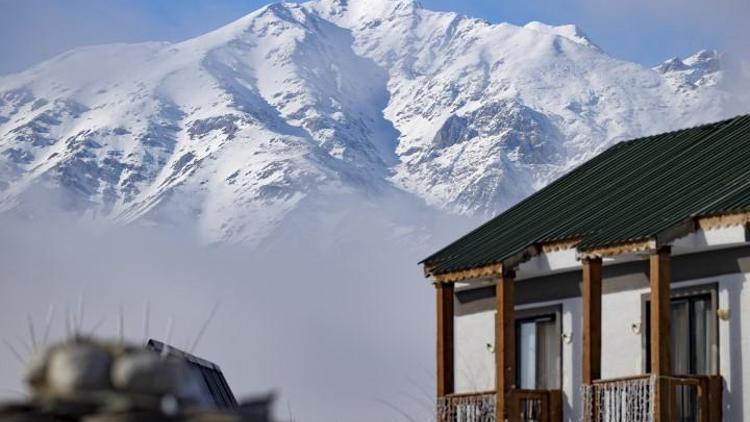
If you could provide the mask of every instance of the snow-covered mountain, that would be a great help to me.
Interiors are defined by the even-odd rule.
[[[328,195],[355,193],[373,197],[405,192],[439,209],[466,214],[490,214],[507,207],[618,140],[725,117],[736,98],[721,82],[723,58],[707,50],[685,60],[672,59],[653,69],[612,58],[575,26],[493,24],[453,13],[429,11],[413,0],[320,0],[302,4],[272,4],[215,31],[183,42],[104,45],[73,50],[20,73],[0,78],[0,206],[3,210],[24,209],[40,191],[53,192],[74,212],[125,222],[193,223],[201,236],[209,240],[258,241],[280,226],[290,212],[318,203]]]

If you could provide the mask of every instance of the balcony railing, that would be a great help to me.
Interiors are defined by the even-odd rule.
[[[476,393],[452,394],[439,399],[437,409],[437,421],[442,422],[496,422],[495,409],[496,403],[494,391]],[[515,390],[512,395],[509,412],[516,417],[509,420],[516,422],[560,422],[562,418],[561,390]]]
[[[663,382],[669,395],[666,402],[669,404],[668,411],[670,421],[696,422],[721,422],[722,380],[721,376],[681,376],[659,377],[652,375],[642,375],[633,377],[596,381],[591,385],[584,385],[582,389],[583,395],[583,422],[608,422],[623,421],[646,422],[653,421],[655,412],[655,395],[657,382]]]
[[[485,392],[458,394],[452,394],[438,399],[437,408],[437,422],[495,422],[495,412],[496,400],[494,390]]]
[[[723,382],[722,377],[717,375],[707,376],[690,375],[688,376],[668,377],[670,397],[670,413],[676,421],[718,422],[722,420],[722,396]]]
[[[562,420],[562,395],[560,390],[514,390],[513,395],[512,406],[511,410],[520,417],[519,421],[530,422],[556,422]]]

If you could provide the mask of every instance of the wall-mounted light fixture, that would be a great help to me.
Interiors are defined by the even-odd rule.
[[[632,324],[631,323],[630,329],[632,333],[636,335],[640,335],[642,332],[642,326],[640,322],[636,322]]]
[[[566,344],[571,344],[573,340],[573,333],[569,332],[568,332],[561,334],[562,341]]]
[[[727,321],[731,318],[731,314],[730,309],[726,308],[721,308],[716,310],[719,319],[723,321]]]

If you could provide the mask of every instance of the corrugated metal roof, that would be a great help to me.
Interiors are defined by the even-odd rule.
[[[615,145],[483,225],[422,261],[433,275],[500,263],[535,245],[570,239],[582,239],[577,248],[583,251],[601,247],[651,239],[668,229],[697,217],[750,210],[750,114],[724,121],[624,142]]]

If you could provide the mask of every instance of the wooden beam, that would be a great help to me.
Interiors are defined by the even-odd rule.
[[[437,350],[437,398],[443,397],[454,392],[454,285],[450,283],[435,284],[436,290],[436,294]]]
[[[516,363],[515,354],[514,284],[515,273],[511,272],[505,272],[498,277],[496,283],[495,345],[496,385],[496,420],[502,421],[506,418],[514,420],[511,416],[512,399],[511,395],[514,388],[516,375],[515,368]]]
[[[623,243],[579,251],[577,255],[579,259],[581,259],[614,256],[629,253],[641,252],[655,249],[657,245],[656,240],[652,239]]]
[[[670,357],[670,318],[671,314],[670,291],[671,276],[670,271],[670,247],[664,247],[651,252],[650,257],[651,322],[651,373],[658,375],[670,375],[671,370]]]
[[[702,217],[698,219],[698,226],[700,229],[707,230],[724,227],[750,224],[750,212],[740,212],[738,213],[732,213],[717,215],[709,217]]]
[[[572,249],[576,247],[578,243],[580,243],[583,238],[579,236],[578,237],[550,242],[546,242],[541,244],[541,249],[543,253],[549,253],[563,250]]]
[[[453,283],[473,279],[496,276],[502,273],[502,264],[492,264],[483,266],[462,270],[434,275],[434,279],[436,283]]]
[[[583,360],[582,364],[583,374],[583,384],[590,385],[594,381],[601,378],[601,338],[602,332],[601,328],[602,308],[602,258],[587,258],[583,260],[582,273],[583,325]]]
[[[727,213],[710,216],[692,218],[681,221],[661,232],[657,234],[654,238],[603,246],[579,251],[577,255],[579,259],[613,256],[629,253],[634,253],[658,249],[674,240],[688,235],[699,229],[704,230],[709,230],[718,228],[744,225],[747,227],[750,223],[750,212],[744,211],[740,212]]]
[[[663,247],[651,252],[650,259],[651,319],[650,323],[651,333],[650,343],[651,347],[651,373],[658,376],[668,376],[671,372],[670,354],[671,338],[671,331],[670,318],[671,314],[670,287],[671,278],[670,269],[670,247]],[[659,378],[656,383],[655,406],[654,410],[655,422],[669,422],[670,399],[669,383],[665,379]]]

